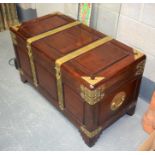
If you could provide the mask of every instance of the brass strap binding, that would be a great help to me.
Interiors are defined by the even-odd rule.
[[[47,32],[45,32],[41,34],[35,36],[28,39],[27,40],[27,41],[30,45],[31,43],[44,38],[54,34],[60,32],[64,30],[72,27],[77,25],[81,24],[80,21],[76,21],[71,23],[70,23],[59,27],[54,29]]]
[[[64,110],[63,92],[62,83],[61,69],[61,65],[66,62],[81,55],[82,54],[83,54],[90,51],[91,50],[111,40],[112,40],[112,38],[108,36],[109,37],[105,37],[87,45],[83,47],[68,54],[56,60],[55,65],[56,72],[57,86],[57,90],[58,98],[59,106],[61,110]]]
[[[36,73],[35,65],[34,64],[32,51],[31,46],[30,44],[27,44],[28,55],[29,57],[31,69],[33,81],[34,84],[37,88],[38,85]]]
[[[75,22],[70,23],[59,27],[49,31],[35,36],[28,39],[27,40],[27,44],[28,54],[30,61],[31,70],[33,79],[33,82],[36,87],[38,86],[37,76],[36,75],[36,71],[34,63],[32,50],[31,45],[32,43],[36,41],[44,38],[54,34],[62,31],[66,29],[70,28],[79,24],[81,23],[79,21],[75,21]]]
[[[101,132],[102,128],[101,126],[94,130],[95,131],[90,131],[85,128],[85,126],[81,126],[80,128],[81,130],[87,137],[92,138],[99,134]]]

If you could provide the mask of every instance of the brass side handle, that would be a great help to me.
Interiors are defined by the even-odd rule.
[[[122,92],[117,93],[112,100],[111,105],[111,110],[114,111],[121,107],[121,106],[125,100],[126,98],[126,94],[123,90]]]

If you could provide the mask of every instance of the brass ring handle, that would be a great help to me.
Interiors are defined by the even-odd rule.
[[[126,93],[122,91],[122,92],[117,93],[112,100],[111,106],[111,110],[114,111],[118,109],[123,103],[124,102],[126,97]]]

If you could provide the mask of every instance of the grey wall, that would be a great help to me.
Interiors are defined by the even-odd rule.
[[[93,5],[92,18],[91,26],[96,29],[102,32],[115,38],[116,37],[118,22],[118,20],[120,13],[121,4],[117,3],[118,4],[111,4],[105,3],[107,4],[103,3],[105,4],[95,4]]]
[[[30,3],[24,4],[26,3],[18,3],[17,5],[16,3],[17,10],[17,14],[20,22],[23,22],[37,17],[37,12],[36,11],[35,4]]]
[[[91,22],[90,26],[104,33],[113,36],[111,37],[116,37],[117,28],[120,9],[121,4],[93,4],[92,14],[91,18]],[[78,18],[78,3],[47,3],[41,4],[36,3],[36,8],[38,17],[41,16],[54,12],[59,11],[63,13],[76,19]]]
[[[147,55],[146,67],[145,68],[143,82],[142,82],[140,95],[144,98],[148,100],[150,100],[152,93],[155,88],[155,70],[154,72],[155,66],[155,4],[152,4],[146,3],[144,4],[122,4],[119,21],[118,23],[118,27],[116,39],[117,39],[131,46],[140,50]]]
[[[58,11],[63,13],[76,19],[77,19],[78,15],[78,3],[46,3],[42,4],[40,3],[36,3],[37,16],[39,17],[53,12],[57,12]]]

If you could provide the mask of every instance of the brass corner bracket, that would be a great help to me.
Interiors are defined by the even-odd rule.
[[[17,30],[20,28],[21,24],[15,24],[17,25],[13,25],[12,27],[15,31],[19,31]]]
[[[89,76],[82,76],[82,80],[83,79],[90,84],[90,88],[93,88],[95,84],[96,84],[105,79],[105,77],[96,77],[93,79]]]
[[[81,126],[80,129],[87,137],[92,138],[99,134],[101,132],[102,128],[103,127],[98,127],[98,128],[92,131],[88,131],[85,127],[86,126]]]
[[[12,41],[14,45],[17,45],[16,34],[14,32],[10,31],[10,36],[11,34]],[[19,29],[21,24],[17,24],[17,25],[12,26],[12,29],[14,29],[14,31],[18,31],[18,29]]]
[[[81,92],[80,96],[81,94],[81,96],[84,100],[86,102],[90,105],[94,105],[98,102],[103,99],[104,95],[104,88],[105,90],[104,86],[98,88],[94,90],[91,90],[86,87],[83,85],[80,86]]]
[[[134,55],[134,59],[136,60],[144,55],[144,54],[136,49],[133,49]]]
[[[139,62],[136,67],[136,71],[135,75],[139,75],[143,74],[145,64],[145,60],[144,60],[140,62]]]
[[[14,34],[11,30],[10,33],[11,37],[13,44],[13,45],[17,45],[17,42],[15,32]]]

